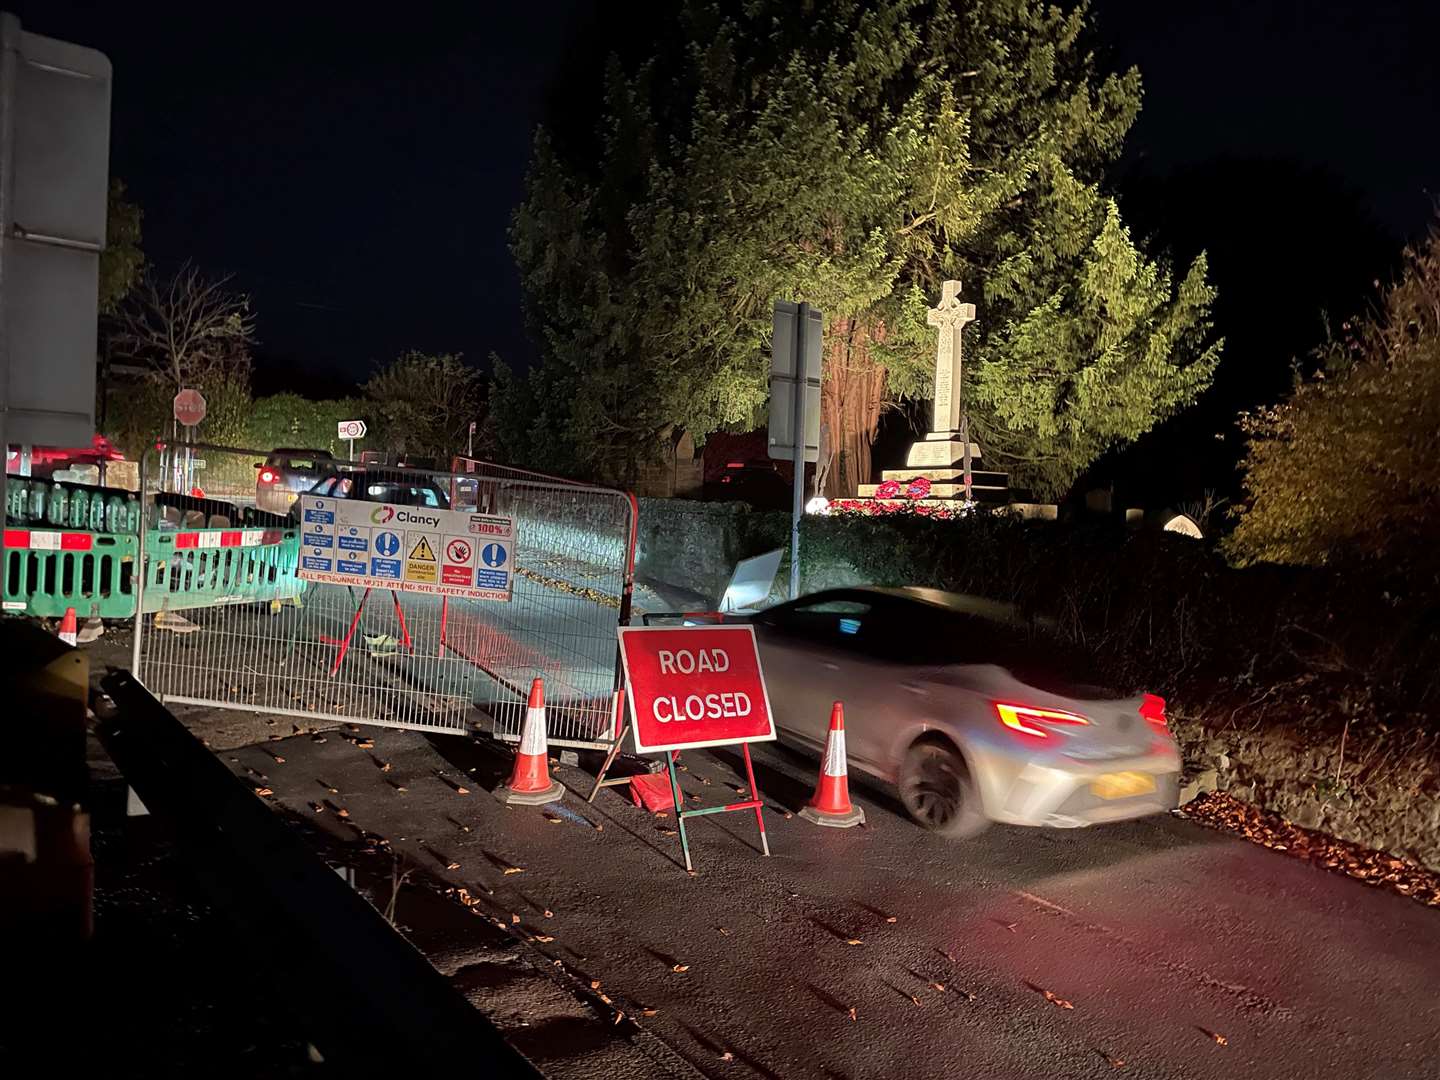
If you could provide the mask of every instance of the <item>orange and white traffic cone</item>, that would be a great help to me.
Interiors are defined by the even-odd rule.
[[[57,635],[61,641],[73,647],[77,645],[77,621],[75,609],[68,606],[60,623]]]
[[[558,781],[552,782],[548,772],[548,755],[546,722],[542,679],[535,678],[532,684],[516,760],[509,780],[495,791],[496,798],[508,805],[539,805],[561,800],[565,788]]]
[[[800,812],[800,816],[818,825],[843,828],[864,824],[865,816],[863,809],[852,804],[848,792],[848,775],[845,742],[843,704],[837,701],[833,704],[829,732],[815,795]]]

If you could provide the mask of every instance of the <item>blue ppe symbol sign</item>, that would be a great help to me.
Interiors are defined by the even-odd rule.
[[[486,566],[494,568],[502,566],[507,558],[507,551],[503,545],[492,543],[484,547],[481,551],[481,558]]]
[[[376,552],[383,556],[393,556],[399,551],[401,544],[398,534],[391,532],[380,532],[375,535],[374,542]]]

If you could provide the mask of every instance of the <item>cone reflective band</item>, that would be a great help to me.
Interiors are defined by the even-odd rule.
[[[621,627],[618,631],[637,753],[775,740],[774,724],[752,627],[744,624],[686,627]]]
[[[837,700],[833,705],[827,741],[815,794],[800,812],[801,817],[816,824],[834,827],[848,827],[865,823],[864,810],[851,804],[848,789],[848,773],[845,744],[843,704]]]
[[[73,647],[77,645],[77,621],[74,607],[68,607],[59,626],[58,635],[60,640]]]
[[[542,679],[534,678],[530,692],[521,739],[512,773],[508,781],[496,789],[495,796],[508,805],[538,805],[560,800],[565,790],[560,783],[551,781],[548,771],[548,753],[545,710]]]

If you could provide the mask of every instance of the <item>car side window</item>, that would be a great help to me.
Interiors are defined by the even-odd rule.
[[[840,645],[860,635],[873,610],[873,605],[866,601],[849,598],[831,598],[810,603],[787,606],[760,616],[759,621],[788,636]]]
[[[327,497],[332,495],[336,481],[336,477],[330,477],[314,487],[309,494],[317,496]]]

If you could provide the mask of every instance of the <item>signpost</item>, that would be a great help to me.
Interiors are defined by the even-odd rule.
[[[200,391],[188,387],[176,394],[173,400],[173,417],[182,427],[193,428],[204,420],[207,410],[207,403]]]
[[[593,800],[600,787],[615,783],[604,778],[630,727],[637,753],[665,752],[686,870],[693,872],[685,820],[690,817],[740,810],[754,810],[764,856],[770,855],[749,748],[751,742],[775,740],[775,729],[752,626],[739,624],[702,627],[619,627],[618,632],[630,721],[622,723],[589,799]],[[685,810],[675,766],[675,751],[741,744],[748,785],[748,799],[730,804]]]
[[[791,543],[791,598],[799,596],[799,528],[805,500],[805,462],[819,462],[823,314],[804,303],[776,300],[773,321],[768,442],[769,457],[791,460],[794,468]]]
[[[341,420],[337,426],[337,433],[339,438],[347,440],[349,444],[349,460],[354,461],[354,440],[365,437],[368,430],[364,420]]]

